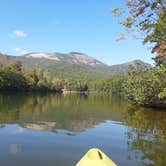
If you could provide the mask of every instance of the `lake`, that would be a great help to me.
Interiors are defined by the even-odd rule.
[[[39,94],[33,94],[29,93],[25,94],[6,94],[0,94],[0,166],[74,166],[89,149],[95,147],[99,148],[103,151],[119,166],[162,166],[166,165],[166,110],[159,110],[145,109],[132,106],[120,97],[108,95],[79,95],[75,94],[71,95]]]

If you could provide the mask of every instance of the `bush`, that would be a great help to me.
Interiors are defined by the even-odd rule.
[[[158,67],[149,71],[132,74],[128,76],[128,78],[124,84],[124,90],[126,98],[130,101],[136,104],[151,107],[166,107],[166,68],[164,67]]]

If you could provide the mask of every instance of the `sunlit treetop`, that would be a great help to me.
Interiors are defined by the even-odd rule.
[[[126,28],[126,34],[121,34],[119,39],[126,39],[125,35],[130,33],[134,34],[134,37],[137,38],[142,39],[144,43],[148,43],[153,44],[152,48],[152,52],[157,54],[157,58],[160,58],[162,55],[162,62],[164,62],[165,64],[166,58],[166,7],[166,0],[126,0],[126,5],[128,9],[126,12],[123,8],[115,8],[112,10],[115,16],[122,17],[123,22],[122,20],[120,23],[121,24]],[[161,62],[156,62],[159,63]]]

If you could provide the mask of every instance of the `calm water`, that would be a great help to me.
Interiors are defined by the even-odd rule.
[[[137,108],[131,106],[123,100],[117,97],[91,95],[87,96],[71,95],[64,96],[49,94],[50,95],[18,94],[0,94],[0,166],[74,166],[77,162],[87,150],[93,147],[97,147],[101,149],[107,154],[120,166],[166,166],[166,112],[160,110],[156,111]]]

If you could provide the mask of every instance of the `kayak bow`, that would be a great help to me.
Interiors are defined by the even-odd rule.
[[[90,149],[82,158],[76,165],[77,166],[117,166],[109,157],[100,150],[96,148],[92,148],[94,149]]]

